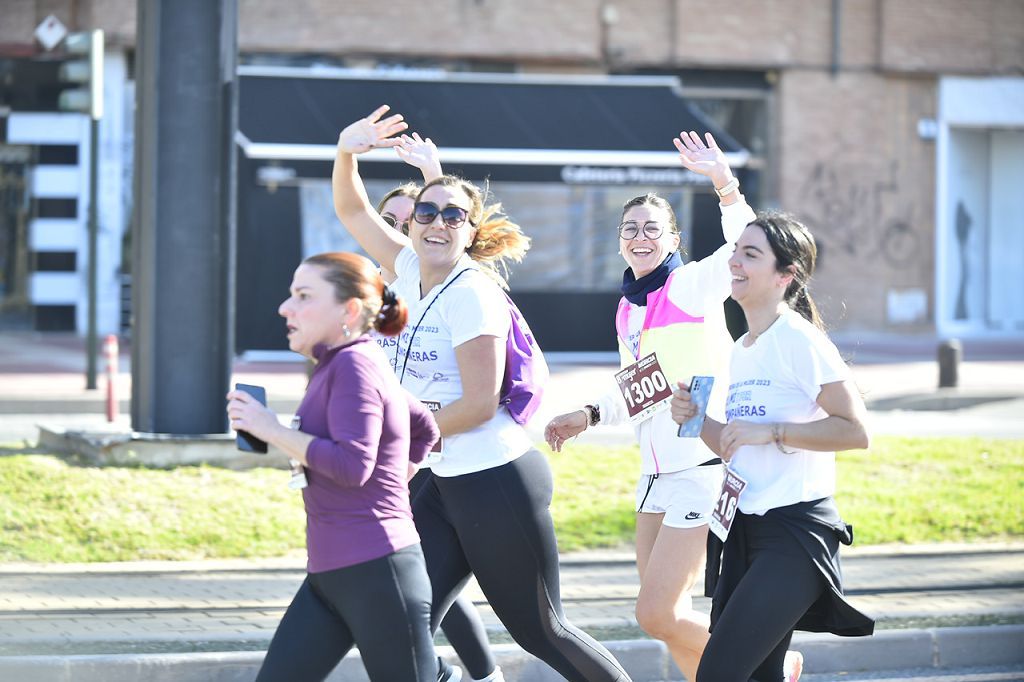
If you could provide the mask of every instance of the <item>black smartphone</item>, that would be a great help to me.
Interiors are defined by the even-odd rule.
[[[256,437],[245,431],[240,430],[236,432],[236,443],[238,450],[255,453],[264,454],[268,452],[268,447],[266,442]],[[235,383],[235,389],[247,393],[263,405],[266,406],[266,392],[264,387],[239,383]]]

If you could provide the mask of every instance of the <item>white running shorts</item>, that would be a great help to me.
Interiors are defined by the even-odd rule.
[[[641,475],[636,490],[635,508],[641,513],[664,513],[663,525],[678,528],[692,528],[706,524],[720,492],[723,474],[723,464],[700,466],[680,471],[660,474],[655,478],[651,475]]]

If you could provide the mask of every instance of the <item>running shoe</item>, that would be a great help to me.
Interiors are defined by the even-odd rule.
[[[784,661],[784,682],[797,682],[801,677],[803,665],[803,655],[798,651],[787,651]]]
[[[506,682],[502,672],[500,666],[496,666],[494,671],[489,675],[484,678],[477,680],[474,678],[473,682]]]
[[[442,658],[438,657],[438,682],[461,682],[463,676],[461,668],[457,666],[452,666],[445,662]]]

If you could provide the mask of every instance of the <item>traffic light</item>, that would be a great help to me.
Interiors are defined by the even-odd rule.
[[[84,57],[63,63],[60,68],[59,76],[62,81],[82,84],[83,87],[65,90],[59,96],[58,105],[60,109],[88,113],[93,120],[100,120],[103,115],[103,81],[104,33],[101,29],[87,32],[70,33],[65,40],[65,49],[68,54]]]

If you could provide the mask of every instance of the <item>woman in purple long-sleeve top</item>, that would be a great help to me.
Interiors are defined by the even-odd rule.
[[[286,319],[290,348],[318,362],[296,416],[296,428],[283,427],[274,413],[240,390],[229,393],[228,411],[233,429],[246,431],[285,452],[303,468],[294,481],[304,482],[303,495],[307,516],[308,575],[280,623],[257,679],[261,680],[323,680],[353,645],[357,645],[371,680],[429,682],[435,679],[437,667],[429,625],[431,589],[410,507],[407,484],[415,464],[422,461],[440,433],[429,411],[399,385],[381,349],[366,333],[372,328],[385,335],[396,335],[406,323],[406,306],[385,286],[373,264],[364,257],[348,253],[325,253],[306,259],[295,272],[289,297],[278,311]]]

